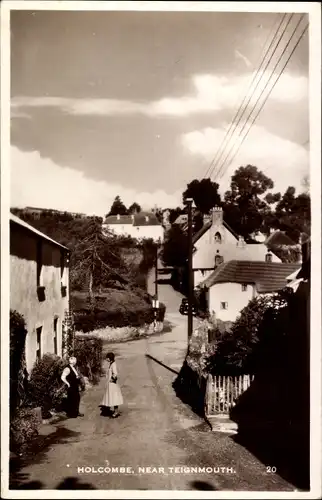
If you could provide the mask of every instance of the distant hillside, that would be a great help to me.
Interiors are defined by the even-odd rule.
[[[53,239],[66,246],[72,251],[77,243],[81,240],[82,236],[90,224],[94,221],[102,224],[102,218],[94,216],[87,216],[83,214],[79,214],[67,212],[68,211],[63,212],[47,209],[36,209],[26,208],[22,209],[18,208],[11,208],[11,212],[40,231],[51,237]]]
[[[131,238],[126,236],[102,235],[101,230],[102,218],[100,217],[53,210],[28,207],[24,209],[12,208],[11,212],[37,229],[65,246],[71,250],[70,274],[71,286],[71,291],[84,291],[88,288],[90,276],[88,272],[89,262],[85,258],[91,250],[96,254],[93,276],[93,289],[99,291],[105,288],[115,287],[138,286],[142,289],[145,284],[145,275],[153,264],[154,250],[153,244],[149,241],[139,244]]]

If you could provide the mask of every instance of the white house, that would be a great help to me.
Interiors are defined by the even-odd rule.
[[[103,233],[109,231],[113,232],[118,235],[126,235],[137,239],[150,238],[157,242],[162,242],[164,238],[164,228],[154,213],[146,212],[140,212],[130,215],[117,215],[107,216],[102,225],[102,229]]]
[[[259,261],[241,260],[231,260],[220,265],[199,285],[205,289],[208,309],[211,314],[215,313],[215,317],[223,321],[235,321],[241,310],[255,297],[259,294],[270,294],[278,291],[286,287],[289,275],[298,269],[298,264]]]
[[[25,349],[27,370],[31,370],[36,360],[46,353],[53,353],[62,356],[62,348],[64,321],[65,317],[69,312],[69,250],[14,215],[10,213],[10,309],[16,311],[24,317],[27,332]]]
[[[273,252],[269,251],[265,243],[256,242],[250,243],[246,243],[243,238],[235,233],[223,219],[223,211],[219,206],[213,209],[210,219],[205,218],[203,227],[194,235],[193,240],[194,250],[193,257],[194,285],[197,286],[208,276],[212,273],[215,267],[221,263],[234,259],[239,260],[277,262],[282,262]]]

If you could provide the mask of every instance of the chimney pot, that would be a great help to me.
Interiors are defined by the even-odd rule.
[[[221,207],[220,207],[217,206],[212,209],[212,224],[215,225],[222,225],[223,221],[223,212]]]

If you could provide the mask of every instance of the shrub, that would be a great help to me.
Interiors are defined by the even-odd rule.
[[[42,410],[43,418],[48,418],[50,410],[61,405],[63,399],[65,394],[64,385],[61,379],[61,375],[63,370],[66,365],[66,362],[58,356],[53,354],[47,353],[39,360],[37,360],[31,372],[28,388],[28,394],[29,404],[33,406],[40,406]]]
[[[24,408],[22,409],[18,409],[15,415],[10,424],[10,451],[17,451],[25,444],[38,434],[39,421],[35,413],[32,409],[28,408]]]
[[[257,297],[250,301],[233,324],[230,330],[222,333],[217,332],[217,347],[216,352],[213,356],[209,358],[207,368],[210,372],[222,375],[233,375],[254,373],[264,356],[263,349],[267,349],[267,338],[276,338],[276,342],[281,342],[283,334],[282,330],[287,321],[286,315],[281,315],[281,311],[288,302],[291,291],[285,290],[270,296]]]
[[[73,355],[77,358],[77,365],[82,375],[88,378],[90,382],[97,383],[102,373],[102,371],[103,339],[88,335],[77,335],[75,338],[74,351]]]
[[[27,332],[23,316],[16,311],[11,310],[10,313],[10,415],[12,417],[19,406],[23,404],[26,396],[26,391],[27,373],[25,359],[25,341]]]
[[[154,322],[154,314],[150,296],[142,291],[134,290],[112,290],[108,289],[100,294],[95,295],[92,307],[88,304],[86,293],[73,293],[71,297],[71,303],[74,315],[74,326],[77,331],[83,331],[84,333],[109,326],[116,328],[129,326],[138,327]],[[165,305],[161,303],[159,313],[159,321],[163,321],[165,313]]]

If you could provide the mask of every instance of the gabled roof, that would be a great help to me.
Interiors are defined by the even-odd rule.
[[[233,260],[222,264],[205,280],[201,284],[201,286],[209,288],[214,285],[220,283],[227,283],[254,284],[259,293],[265,293],[276,292],[284,288],[287,284],[287,277],[294,271],[298,269],[298,264],[290,263],[278,263],[255,261],[241,261]]]
[[[274,231],[266,240],[265,243],[268,247],[276,245],[287,245],[292,246],[297,244],[284,232],[279,230],[276,230],[278,231]]]
[[[69,249],[58,242],[52,239],[48,236],[27,223],[23,220],[11,213],[10,214],[10,223],[13,223],[18,225],[29,231],[42,238],[57,246],[58,246],[67,251],[69,251]]]
[[[203,225],[203,227],[193,236],[192,241],[194,245],[208,230],[209,230],[212,225],[212,222],[210,221]]]
[[[134,215],[134,220],[133,225],[136,226],[149,226],[153,225],[153,226],[157,225],[161,226],[162,225],[154,213],[146,212],[141,212]],[[146,217],[148,217],[148,220],[146,220]]]
[[[212,225],[212,221],[208,221],[193,237],[193,244],[194,244],[210,229]],[[223,220],[223,225],[238,241],[238,236],[236,232],[224,221]]]
[[[132,215],[134,216],[128,215],[119,215],[121,216],[113,215],[107,216],[105,219],[104,224],[111,225],[117,224],[118,225],[126,225],[141,226],[162,225],[154,213],[150,212],[141,212],[137,213]],[[148,220],[145,218],[148,217]]]
[[[133,223],[133,219],[132,221],[131,215],[121,215],[120,214],[119,219],[117,215],[110,215],[105,218],[104,224],[120,224],[124,225],[128,224],[132,225]]]

